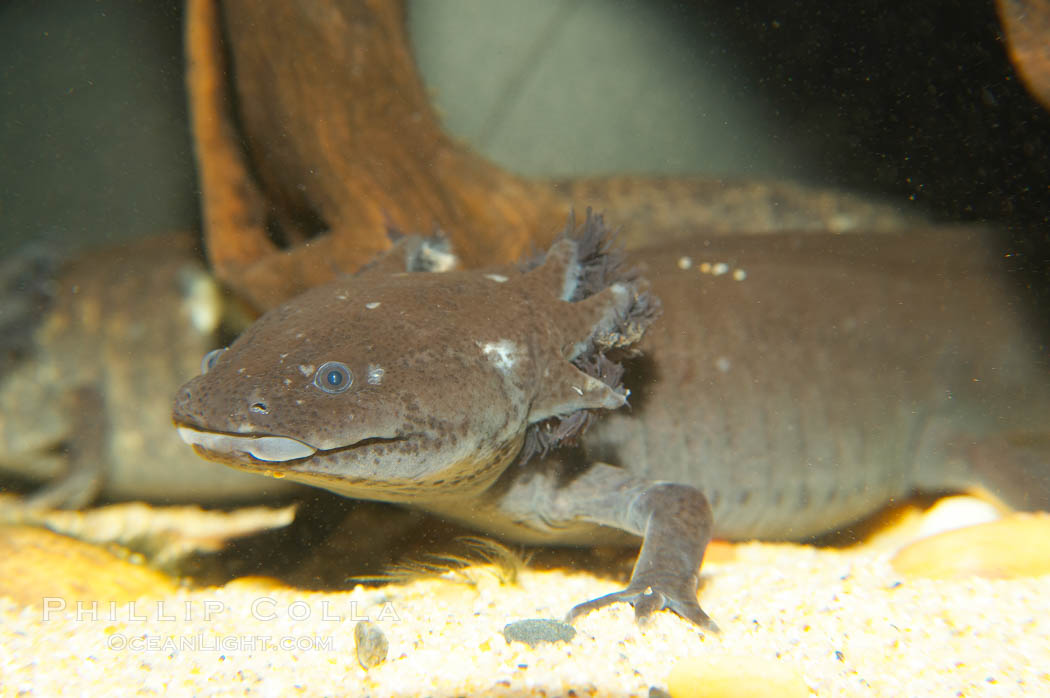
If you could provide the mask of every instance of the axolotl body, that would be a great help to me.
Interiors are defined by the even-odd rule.
[[[631,602],[639,618],[667,608],[708,629],[715,626],[697,602],[699,570],[710,537],[800,539],[849,523],[916,489],[941,490],[983,485],[1016,505],[1038,509],[1050,503],[1044,431],[1050,404],[1047,356],[1008,281],[993,272],[983,236],[968,230],[919,230],[899,235],[821,234],[704,238],[638,251],[630,261],[645,268],[649,281],[610,250],[601,217],[589,217],[579,229],[569,228],[538,266],[485,272],[390,273],[378,268],[316,288],[265,315],[177,394],[174,416],[183,438],[206,458],[323,487],[348,496],[410,504],[517,541],[580,544],[643,538],[639,558],[625,590],[575,606],[569,618],[613,602]]]

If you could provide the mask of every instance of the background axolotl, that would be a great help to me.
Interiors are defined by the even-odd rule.
[[[110,499],[144,499],[156,502],[208,502],[243,499],[288,488],[271,480],[214,467],[189,454],[171,430],[168,398],[181,383],[199,371],[201,354],[217,346],[223,310],[218,287],[194,252],[194,238],[189,233],[164,235],[87,252],[60,263],[42,250],[6,261],[0,280],[5,290],[0,316],[0,472],[47,484],[29,499],[40,506],[83,506],[100,495]]]
[[[518,541],[576,544],[643,538],[632,578],[624,590],[574,607],[569,618],[616,601],[631,602],[639,619],[666,608],[706,628],[715,625],[697,603],[699,568],[710,537],[799,539],[848,523],[915,489],[945,489],[984,485],[1016,505],[1035,508],[1050,504],[1045,433],[1050,397],[1046,348],[1030,330],[1008,281],[993,273],[981,234],[968,230],[918,230],[905,235],[793,235],[698,238],[632,254],[632,263],[643,263],[651,285],[610,252],[602,220],[591,215],[579,230],[569,229],[534,269],[389,275],[378,268],[316,288],[265,315],[224,352],[208,356],[207,372],[187,383],[176,396],[174,416],[182,437],[206,458],[315,485],[349,496],[410,504]],[[576,439],[578,447],[551,450],[558,442]]]

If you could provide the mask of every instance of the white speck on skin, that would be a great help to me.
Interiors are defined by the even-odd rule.
[[[301,374],[305,377],[310,377],[315,371],[315,367],[311,364],[303,364],[298,367]]]
[[[370,310],[378,308],[381,304],[380,302],[370,302],[365,304],[365,308]]]
[[[731,362],[728,358],[724,356],[719,356],[715,361],[715,365],[716,369],[722,373],[728,373],[731,367]]]
[[[712,265],[711,270],[712,275],[717,276],[723,275],[729,271],[728,263],[720,262]]]
[[[237,373],[240,374],[244,374],[246,370],[244,367],[242,367],[237,369]]]
[[[693,267],[693,260],[687,256],[683,256],[678,259],[677,264],[678,268],[682,270],[687,270]]]
[[[297,399],[295,402],[295,403],[297,406],[301,406],[302,404],[302,400]]]
[[[384,369],[376,365],[369,365],[367,373],[367,383],[371,385],[380,385],[385,372]]]
[[[747,276],[747,272],[743,269],[738,268],[733,271],[732,278],[737,281],[741,281],[745,280]]]
[[[348,299],[348,296],[344,293],[346,292],[341,292],[336,294],[336,298],[341,301],[344,301]]]
[[[493,342],[478,343],[483,352],[502,373],[507,374],[512,371],[517,361],[517,355],[519,351],[519,347],[512,341],[503,339]]]
[[[584,392],[580,387],[576,386],[572,386],[572,388],[577,394],[583,396]]]
[[[291,379],[285,378],[284,381],[283,381],[286,386],[290,386],[292,383]]]
[[[298,339],[300,339],[304,337],[304,333],[300,332],[301,333],[297,333],[295,338]]]
[[[484,274],[484,277],[495,282],[500,283],[505,283],[509,278],[505,276],[500,274],[490,273],[492,274]]]

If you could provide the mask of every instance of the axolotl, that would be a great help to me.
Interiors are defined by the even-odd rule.
[[[917,230],[902,234],[822,234],[697,238],[633,253],[630,266],[611,248],[601,217],[590,215],[579,229],[570,226],[539,263],[511,269],[433,273],[387,273],[382,266],[314,289],[265,315],[177,393],[173,415],[181,436],[205,458],[318,486],[347,496],[409,504],[516,541],[580,545],[643,539],[633,574],[624,590],[575,606],[568,618],[617,602],[630,602],[639,619],[665,608],[709,630],[716,626],[698,603],[699,570],[710,538],[802,539],[849,523],[914,490],[946,490],[982,485],[1015,505],[1038,509],[1050,503],[1045,432],[1050,405],[1047,355],[1008,280],[994,273],[985,238],[974,230]]]

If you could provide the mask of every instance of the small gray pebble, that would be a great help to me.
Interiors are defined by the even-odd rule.
[[[354,635],[358,662],[366,670],[383,662],[387,657],[389,646],[384,633],[376,624],[364,621],[356,623],[354,630]]]
[[[527,619],[508,624],[504,628],[503,632],[505,639],[509,642],[517,641],[525,643],[533,647],[543,642],[569,642],[577,633],[571,625],[555,619]]]

